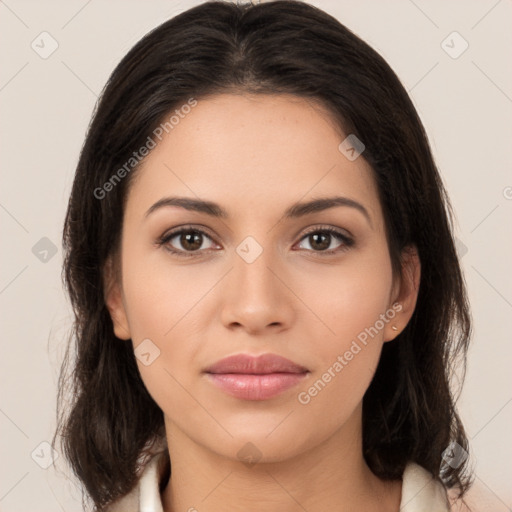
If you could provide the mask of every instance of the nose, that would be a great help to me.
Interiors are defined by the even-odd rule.
[[[294,304],[295,297],[286,284],[287,279],[282,265],[278,263],[270,250],[264,250],[256,260],[249,263],[237,254],[234,254],[233,268],[226,277],[221,294],[222,299],[221,318],[223,325],[230,330],[239,329],[253,335],[268,332],[276,333],[290,328],[293,322],[296,308]]]

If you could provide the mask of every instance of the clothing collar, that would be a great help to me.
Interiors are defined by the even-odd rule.
[[[445,487],[439,481],[435,480],[427,470],[415,463],[409,462],[403,474],[402,492],[400,506],[400,512],[449,512],[450,508]],[[163,507],[160,492],[161,481],[166,469],[167,461],[167,454],[163,451],[151,457],[145,466],[137,484],[131,492],[109,506],[106,510],[110,512],[163,512]]]

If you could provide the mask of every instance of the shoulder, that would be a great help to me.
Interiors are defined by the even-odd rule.
[[[405,468],[402,479],[402,494],[400,508],[400,512],[450,512],[450,507],[446,489],[441,482],[433,477],[426,469],[415,463],[409,462]]]
[[[107,512],[163,512],[163,507],[160,492],[160,486],[162,482],[162,478],[165,472],[167,462],[166,453],[163,451],[152,456],[150,460],[145,464],[141,475],[136,486],[130,492],[108,506],[105,510]]]

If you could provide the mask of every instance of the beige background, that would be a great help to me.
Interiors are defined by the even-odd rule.
[[[80,494],[73,484],[55,472],[48,446],[55,424],[55,399],[58,370],[71,317],[60,281],[61,255],[60,239],[65,208],[78,155],[97,96],[117,62],[148,30],[198,2],[77,0],[42,1],[0,0],[1,66],[0,84],[2,183],[0,194],[0,218],[3,246],[0,274],[0,301],[2,313],[2,338],[0,414],[0,510],[4,512],[25,511],[80,511]],[[490,504],[476,510],[512,510],[511,470],[512,442],[511,330],[512,326],[511,230],[512,194],[512,81],[510,61],[512,44],[512,5],[510,0],[450,1],[395,0],[386,2],[317,0],[314,4],[332,14],[381,53],[397,73],[411,95],[429,134],[432,147],[457,213],[459,246],[473,308],[474,334],[465,389],[459,406],[472,442],[471,456],[476,469],[476,486]],[[42,52],[41,37],[46,37],[44,47],[51,50],[52,38],[59,44],[55,52],[44,60],[31,46],[33,40]],[[463,40],[451,35],[443,49],[441,42],[456,30],[470,46],[457,58],[452,58],[445,49],[453,54],[463,48]],[[57,468],[65,469],[63,456],[56,459]],[[38,36],[45,30],[52,36]]]

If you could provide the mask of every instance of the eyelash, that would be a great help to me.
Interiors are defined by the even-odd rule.
[[[197,233],[212,239],[212,237],[205,231],[199,228],[191,226],[184,226],[172,231],[164,234],[156,241],[156,245],[159,247],[165,246],[166,250],[179,257],[196,257],[202,254],[200,250],[192,251],[177,250],[167,244],[175,237],[184,233]],[[310,252],[317,253],[320,255],[333,255],[333,254],[346,251],[355,244],[354,240],[336,229],[329,226],[320,226],[310,230],[303,234],[299,241],[303,240],[312,234],[327,233],[333,236],[344,244],[335,249],[318,251],[310,250]]]

